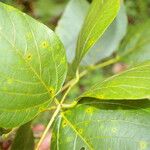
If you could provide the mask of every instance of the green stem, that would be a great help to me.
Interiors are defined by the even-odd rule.
[[[79,74],[79,79],[86,75],[87,74],[91,71],[93,71],[97,69],[103,68],[107,66],[115,63],[119,61],[120,59],[120,57],[117,57],[113,58],[105,62],[98,64],[94,66],[90,66],[90,67]],[[63,91],[67,89],[70,85],[75,84],[73,83],[77,80],[75,79],[73,79],[70,81],[65,85],[63,87],[61,91]]]
[[[55,120],[56,117],[59,113],[61,109],[61,105],[58,105],[57,108],[54,113],[47,126],[42,135],[42,136],[39,141],[35,149],[35,150],[39,150],[39,148],[41,144],[45,137],[52,125]]]
[[[75,101],[73,103],[69,104],[62,104],[62,108],[65,109],[74,108],[77,104],[79,102]]]
[[[60,104],[64,104],[63,103],[65,100],[68,94],[74,85],[78,82],[80,77],[79,78],[78,70],[76,73],[76,78],[73,80],[72,81],[69,86],[69,87],[65,93],[60,103]]]
[[[6,140],[10,138],[8,137],[11,137],[14,133],[15,135],[15,132],[19,129],[17,128],[13,128],[9,133],[5,134],[3,134],[1,138],[3,139],[1,140]]]
[[[62,89],[62,91],[66,90],[67,88],[67,90],[64,95],[60,103],[59,103],[57,99],[55,99],[55,103],[57,104],[57,108],[54,113],[47,126],[42,136],[39,141],[35,150],[39,150],[39,148],[47,133],[51,127],[57,116],[62,108],[66,109],[75,107],[77,104],[77,102],[76,101],[71,104],[63,104],[68,94],[74,85],[76,85],[77,82],[78,84],[79,79],[86,75],[89,71],[91,71],[95,70],[99,68],[102,68],[115,63],[119,61],[121,59],[118,57],[111,59],[105,62],[91,67],[86,70],[85,70],[79,74],[78,75],[78,71],[77,70],[76,77],[77,78],[73,79],[66,84]]]

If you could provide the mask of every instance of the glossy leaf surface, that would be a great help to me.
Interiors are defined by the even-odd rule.
[[[111,77],[104,81],[100,83],[98,83],[89,90],[84,93],[81,97],[90,97],[100,99],[104,99],[102,100],[109,99],[113,99],[118,100],[125,99],[134,100],[139,99],[143,99],[147,98],[150,99],[150,61],[149,61],[142,64],[132,68],[122,73]]]
[[[73,66],[75,71],[76,70],[82,59],[89,50],[90,48],[94,46],[94,45],[97,41],[100,38],[107,28],[112,22],[116,16],[118,12],[120,4],[120,1],[118,0],[94,0],[91,5],[88,13],[85,20],[80,33],[78,39],[77,45],[75,58],[73,62]]]
[[[0,127],[12,127],[20,125],[32,119],[40,112],[44,110],[47,106],[51,102],[53,97],[57,94],[61,87],[64,81],[67,71],[67,67],[64,47],[55,34],[48,28],[44,25],[38,22],[30,17],[10,6],[0,3]]]
[[[150,114],[150,103],[148,100],[136,101],[128,101],[128,103],[125,101],[101,101],[90,99],[84,98],[85,101],[81,103],[74,108],[70,110],[63,112],[58,118],[55,124],[54,128],[52,142],[52,149],[67,150],[150,150]]]

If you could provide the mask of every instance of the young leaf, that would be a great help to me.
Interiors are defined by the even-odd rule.
[[[30,120],[47,107],[47,105],[51,103],[53,97],[57,94],[61,87],[64,81],[66,74],[67,70],[67,66],[64,47],[56,35],[48,28],[44,25],[38,22],[30,17],[10,6],[0,3],[0,104],[0,127],[10,128],[13,127],[18,126]]]
[[[132,26],[130,26],[128,33],[126,37],[120,47],[118,51],[118,54],[121,55],[122,58],[123,56],[122,61],[123,61],[130,65],[132,65],[143,62],[147,60],[150,60],[150,29],[149,31],[150,24],[150,20],[148,20],[140,24]]]
[[[82,26],[90,5],[89,4],[86,0],[70,0],[55,30],[57,35],[59,36],[64,45],[66,49],[67,57],[69,63],[71,63],[75,55],[75,50],[78,36]],[[126,34],[127,22],[127,18],[125,8],[122,2],[120,10],[116,18],[103,35],[89,51],[90,52],[86,54],[81,63],[81,65],[89,65],[94,64],[103,59],[111,55],[113,51],[117,49],[120,42],[125,35]],[[75,22],[73,21],[76,20]]]
[[[85,56],[82,61],[82,65],[89,65],[94,64],[112,55],[113,52],[117,50],[119,45],[126,33],[128,22],[126,13],[125,8],[125,7],[122,2],[120,9],[120,10],[117,16],[110,26],[109,26],[105,32],[102,36],[96,43],[89,51]]]
[[[99,99],[104,100],[109,99],[118,100],[125,99],[134,100],[139,99],[143,99],[147,98],[150,99],[150,61],[144,63],[143,64],[132,68],[120,74],[114,76],[108,79],[101,83],[99,83],[94,86],[89,90],[84,93],[81,97],[90,97]]]
[[[79,35],[77,45],[75,58],[73,62],[73,66],[74,70],[76,70],[81,61],[84,56],[88,51],[97,41],[102,35],[107,28],[112,22],[116,16],[119,9],[120,4],[120,0],[94,0],[91,5],[90,8],[89,12],[84,22],[83,26]]]
[[[18,130],[15,138],[12,145],[11,150],[34,150],[34,139],[33,132],[31,128],[31,122],[27,123],[19,128]]]
[[[128,105],[125,101],[99,101],[92,99],[84,98],[85,101],[81,103],[74,108],[61,113],[54,125],[52,141],[52,145],[51,149],[68,150],[149,150],[150,148],[150,115],[149,116],[150,110],[150,100],[134,101],[128,101]]]

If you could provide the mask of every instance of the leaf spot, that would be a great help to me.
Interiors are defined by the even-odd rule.
[[[51,97],[54,97],[55,93],[55,91],[53,87],[49,87],[49,91],[51,95]]]
[[[67,125],[67,122],[64,120],[62,124],[62,126],[64,129]]]
[[[117,133],[117,128],[113,128],[111,129],[112,133]]]
[[[86,113],[92,114],[93,113],[93,109],[94,108],[90,107],[86,109]]]
[[[32,59],[32,55],[33,54],[29,53],[25,56],[25,58],[27,61],[31,61]]]
[[[43,49],[48,48],[49,45],[47,41],[43,41],[41,44],[41,48],[45,48]]]
[[[81,135],[83,133],[83,129],[78,129],[78,131]]]
[[[140,148],[140,150],[145,150],[147,147],[147,142],[145,141],[141,141],[139,142]]]

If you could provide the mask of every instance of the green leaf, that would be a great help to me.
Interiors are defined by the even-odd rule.
[[[68,150],[149,150],[150,148],[150,105],[150,101],[148,100],[130,101],[129,100],[127,104],[126,101],[99,101],[92,99],[85,98],[83,102],[78,105],[74,108],[61,113],[58,118],[54,125],[53,131],[52,144],[51,149]]]
[[[120,47],[118,51],[118,54],[121,55],[122,59],[122,61],[126,62],[127,64],[132,65],[143,62],[149,60],[150,60],[150,29],[149,31],[150,24],[150,20],[148,20],[140,24],[131,26],[130,27],[128,31],[128,33],[126,37]]]
[[[72,65],[74,69],[75,70],[76,70],[82,59],[89,49],[94,46],[94,45],[97,41],[100,38],[107,28],[112,22],[116,16],[119,9],[120,4],[120,0],[94,0],[91,5],[89,10],[88,15],[87,15],[80,33],[78,39],[77,45],[75,58]]]
[[[116,18],[108,28],[104,34],[103,35],[89,51],[85,56],[82,61],[82,64],[85,65],[89,65],[94,64],[98,62],[107,57],[111,56],[113,52],[117,50],[119,45],[126,33],[128,22],[126,13],[125,8],[125,7],[122,2],[120,10]]]
[[[66,49],[67,57],[69,63],[71,63],[75,55],[75,50],[78,36],[82,26],[90,5],[89,4],[86,0],[70,0],[56,28],[56,33],[60,38],[64,45]],[[123,4],[122,4],[119,12],[116,18],[103,35],[89,51],[90,52],[85,55],[85,57],[82,61],[81,65],[89,65],[94,64],[106,57],[110,56],[111,55],[113,51],[117,49],[120,42],[126,33],[127,23],[127,18],[125,8]],[[76,20],[75,22],[73,21]]]
[[[31,122],[27,123],[19,128],[18,130],[15,138],[12,145],[11,150],[34,150],[34,139],[33,132],[31,128]]]
[[[89,3],[85,0],[70,0],[61,18],[58,23],[58,24],[55,30],[56,33],[60,38],[64,45],[66,49],[67,59],[69,63],[71,63],[75,55],[75,52],[77,40],[79,33],[84,22],[84,20],[87,14],[89,7]]]
[[[113,76],[102,82],[95,85],[89,90],[84,93],[81,97],[90,97],[104,100],[108,99],[117,100],[128,99],[130,100],[143,99],[147,98],[150,99],[150,61],[148,62],[146,62],[138,66],[132,68],[120,74]]]
[[[67,66],[64,47],[56,35],[48,28],[44,25],[38,22],[30,17],[10,6],[0,3],[0,104],[0,126],[2,127],[9,128],[22,125],[35,117],[39,113],[45,110],[46,108],[51,102],[53,98],[60,90],[65,79],[67,70]]]

